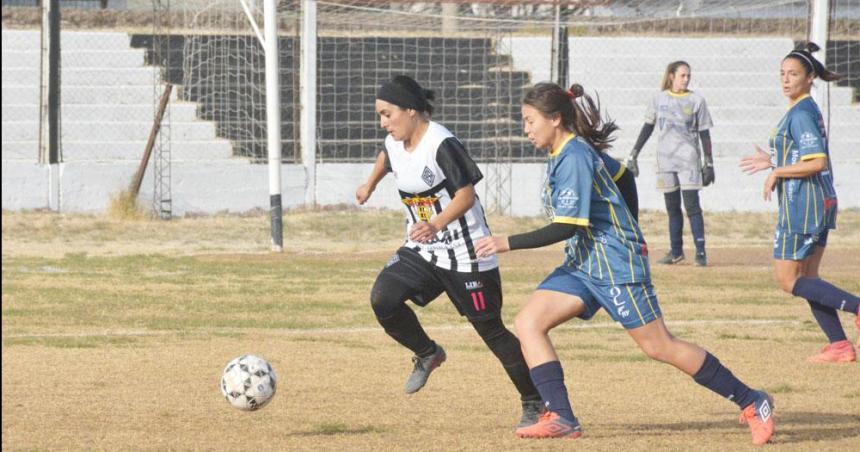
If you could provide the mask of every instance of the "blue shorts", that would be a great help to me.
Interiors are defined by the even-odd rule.
[[[640,283],[612,285],[594,283],[581,273],[569,267],[560,266],[539,285],[537,289],[559,292],[579,297],[585,303],[586,311],[579,317],[585,320],[589,320],[603,307],[614,320],[620,323],[626,329],[631,329],[639,327],[654,321],[662,316],[657,299],[650,281]]]
[[[773,255],[775,259],[800,261],[805,259],[812,255],[816,247],[826,247],[829,229],[825,229],[819,233],[811,234],[807,234],[789,233],[781,229],[777,229],[774,238],[774,250]]]

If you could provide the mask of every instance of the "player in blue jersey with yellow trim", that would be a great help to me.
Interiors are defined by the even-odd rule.
[[[773,400],[768,394],[750,388],[738,379],[712,355],[700,347],[674,337],[665,326],[657,299],[651,284],[646,243],[636,221],[625,204],[600,154],[611,142],[615,124],[601,119],[598,107],[577,83],[567,91],[555,84],[541,83],[529,90],[523,101],[522,114],[528,139],[539,149],[550,149],[543,198],[551,224],[532,232],[505,237],[484,237],[476,243],[476,254],[484,257],[511,250],[540,247],[566,240],[565,261],[542,282],[516,317],[515,325],[533,381],[548,409],[537,424],[517,429],[517,434],[523,438],[580,437],[582,429],[571,408],[559,359],[549,338],[550,329],[576,317],[588,320],[602,307],[621,325],[649,357],[671,364],[694,378],[696,382],[736,403],[742,410],[742,419],[750,424],[754,444],[765,444],[774,433]]]
[[[819,278],[818,271],[824,253],[829,231],[836,227],[837,198],[833,184],[832,166],[823,119],[818,107],[809,94],[815,77],[828,82],[842,77],[826,69],[812,54],[819,49],[814,43],[808,43],[805,48],[790,52],[782,61],[780,73],[783,93],[789,101],[789,108],[769,140],[770,154],[758,149],[755,154],[742,158],[741,169],[750,174],[773,167],[764,184],[764,198],[769,201],[775,188],[780,206],[774,240],[774,262],[777,281],[783,291],[807,300],[815,318],[830,342],[820,353],[809,358],[810,362],[852,362],[856,360],[856,353],[840,322],[837,311],[842,310],[856,315],[855,324],[860,331],[860,298],[841,289]]]
[[[605,152],[598,152],[608,172],[619,189],[627,207],[634,219],[638,221],[638,192],[635,180],[635,176],[633,172],[628,170],[626,166],[617,160],[610,156]]]

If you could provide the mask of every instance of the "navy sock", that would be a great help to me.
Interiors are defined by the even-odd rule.
[[[679,215],[677,216],[670,216],[669,221],[670,237],[671,251],[673,256],[679,256],[683,254],[683,217]]]
[[[576,421],[568,398],[568,394],[564,382],[563,370],[559,361],[552,361],[536,366],[530,370],[531,379],[538,390],[548,410],[556,413],[561,417],[571,421]]]
[[[706,353],[705,361],[700,369],[693,377],[696,382],[701,385],[734,402],[742,409],[751,404],[755,401],[758,394],[734,376],[731,371],[722,365],[718,359],[709,353]]]
[[[693,215],[689,215],[690,225],[695,244],[697,254],[703,254],[705,251],[705,236],[703,215],[700,213]]]
[[[683,254],[683,226],[684,222],[681,207],[681,193],[679,189],[678,191],[663,194],[669,219],[669,230],[671,249],[672,256],[679,256]]]
[[[856,315],[860,306],[860,298],[849,293],[821,279],[816,278],[802,277],[797,280],[792,291],[793,295],[801,297],[823,306],[838,310],[842,310]]]
[[[809,300],[807,300],[813,315],[819,325],[831,343],[848,340],[841,324],[836,310],[819,304]]]

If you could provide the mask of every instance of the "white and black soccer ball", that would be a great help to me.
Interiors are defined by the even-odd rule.
[[[243,355],[231,360],[226,366],[221,377],[221,390],[227,401],[236,408],[247,411],[253,411],[261,408],[270,402],[275,394],[277,385],[277,376],[269,362],[262,358],[252,355]]]

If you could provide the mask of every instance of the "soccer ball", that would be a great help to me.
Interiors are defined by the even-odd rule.
[[[265,359],[252,355],[243,355],[231,360],[226,366],[221,377],[221,390],[226,399],[232,406],[245,411],[253,411],[261,408],[270,402],[276,392],[277,376],[272,367]]]

